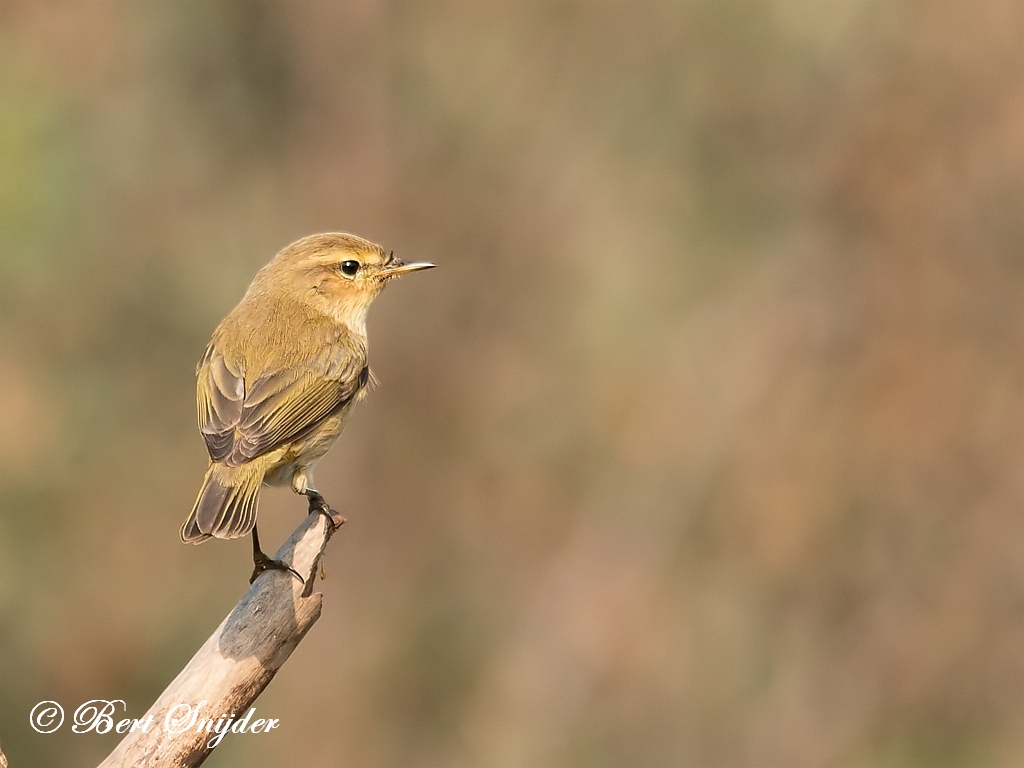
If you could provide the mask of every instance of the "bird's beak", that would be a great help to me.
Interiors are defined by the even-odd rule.
[[[397,259],[395,259],[382,270],[384,275],[389,278],[396,277],[406,273],[433,268],[437,265],[429,262],[420,262],[404,263]]]

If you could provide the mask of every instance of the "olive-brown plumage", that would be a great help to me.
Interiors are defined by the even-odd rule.
[[[183,541],[198,543],[212,537],[228,539],[254,533],[255,576],[271,562],[259,549],[255,531],[260,486],[289,484],[295,492],[309,496],[311,512],[326,505],[312,486],[311,468],[337,440],[350,409],[365,393],[370,380],[367,356],[366,315],[370,304],[388,281],[403,273],[434,266],[426,263],[404,264],[375,244],[352,235],[333,233],[309,236],[285,248],[257,274],[241,302],[218,326],[197,368],[197,400],[199,424],[211,461],[194,508],[180,531]]]

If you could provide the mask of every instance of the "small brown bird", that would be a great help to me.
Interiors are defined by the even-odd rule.
[[[295,493],[307,496],[310,513],[324,513],[334,521],[334,513],[313,486],[312,468],[337,440],[353,404],[364,396],[371,377],[367,360],[366,316],[371,302],[393,277],[435,266],[427,262],[403,263],[374,243],[347,233],[311,235],[288,246],[258,272],[239,305],[219,324],[197,368],[197,400],[199,424],[211,461],[194,508],[181,529],[181,540],[197,544],[210,538],[233,539],[252,533],[254,568],[250,583],[268,568],[291,570],[286,564],[271,559],[260,548],[256,524],[260,486],[289,484]]]

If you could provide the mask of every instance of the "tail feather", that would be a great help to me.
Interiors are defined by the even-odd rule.
[[[180,537],[185,542],[198,544],[212,537],[227,539],[237,538],[247,535],[255,525],[258,508],[259,493],[263,478],[263,469],[257,466],[228,467],[222,464],[212,463],[208,470],[198,497],[190,515],[181,528]]]

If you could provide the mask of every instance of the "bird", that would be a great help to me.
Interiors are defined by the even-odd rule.
[[[313,486],[313,466],[337,442],[352,407],[366,395],[373,378],[369,370],[366,319],[371,303],[391,280],[408,273],[435,267],[430,262],[404,262],[374,243],[349,233],[323,233],[305,237],[284,248],[258,272],[240,302],[217,327],[196,368],[198,425],[211,459],[195,504],[180,530],[182,542],[198,544],[212,538],[231,539],[252,535],[254,569],[249,583],[268,569],[296,571],[262,552],[256,527],[261,487],[286,485],[308,500],[308,512],[325,514],[332,526],[343,521]]]

